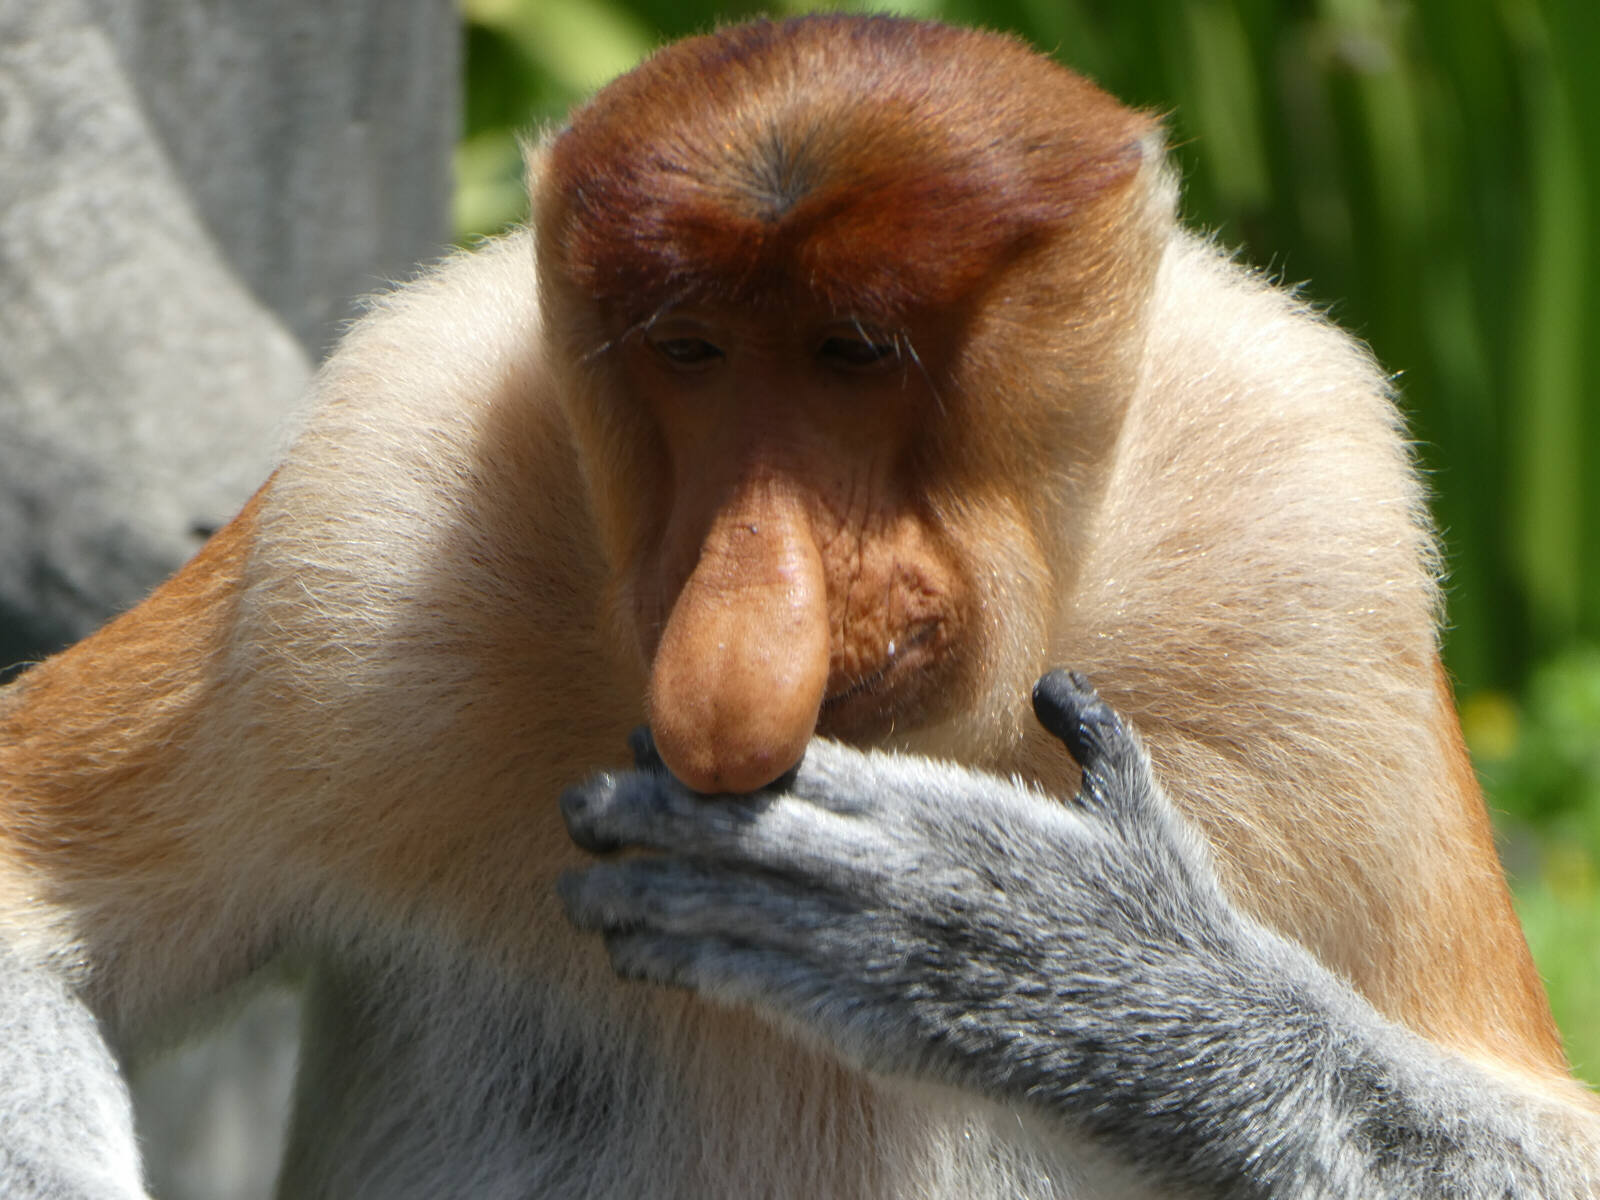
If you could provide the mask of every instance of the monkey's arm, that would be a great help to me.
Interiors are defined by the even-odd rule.
[[[10,1200],[129,1200],[144,1197],[129,1098],[116,1066],[88,1009],[45,969],[25,965],[0,942],[0,1149],[0,1193]]]
[[[1600,1194],[1600,1122],[1582,1108],[1445,1053],[1389,1022],[1303,950],[1240,914],[1221,892],[1204,846],[1161,792],[1140,747],[1085,683],[1058,673],[1040,682],[1035,708],[1084,766],[1084,789],[1072,806],[988,776],[923,760],[867,755],[818,741],[787,789],[709,801],[684,791],[642,751],[642,771],[599,777],[562,799],[573,838],[597,853],[632,845],[661,853],[597,866],[562,881],[573,920],[601,932],[622,975],[693,987],[724,1002],[756,1004],[791,1020],[871,1070],[933,1079],[1041,1109],[1169,1183],[1232,1196],[1591,1196]]]

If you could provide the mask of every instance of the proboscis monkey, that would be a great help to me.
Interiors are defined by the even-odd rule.
[[[1385,379],[1362,348],[1293,298],[1178,227],[1158,124],[1007,38],[903,20],[833,16],[740,26],[671,46],[603,91],[532,152],[533,223],[379,301],[320,374],[315,405],[279,471],[192,564],[130,615],[24,676],[0,698],[0,976],[21,1033],[0,1049],[0,1174],[9,1195],[139,1195],[125,1105],[100,1033],[118,1049],[172,1033],[280,955],[311,961],[318,988],[281,1192],[287,1197],[1593,1196],[1600,1192],[1600,1118],[1567,1069],[1510,905],[1436,656],[1433,539]],[[642,720],[635,768],[597,775]],[[593,866],[582,848],[648,852]]]

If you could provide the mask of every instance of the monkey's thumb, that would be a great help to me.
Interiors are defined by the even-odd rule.
[[[830,638],[824,575],[820,557],[804,514],[770,496],[757,495],[722,513],[705,539],[698,564],[673,604],[652,668],[648,716],[661,760],[685,785],[704,793],[752,791],[776,779],[799,760],[815,729],[828,675]]]

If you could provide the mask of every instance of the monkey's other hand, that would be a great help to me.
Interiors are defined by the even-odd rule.
[[[1041,681],[1035,698],[1041,717],[1082,760],[1085,787],[1075,803],[1065,804],[1016,783],[934,761],[858,751],[816,740],[793,778],[749,796],[708,798],[682,788],[635,739],[640,770],[600,775],[563,795],[562,808],[574,841],[594,853],[634,847],[655,853],[598,865],[562,878],[560,890],[575,924],[603,933],[614,965],[623,976],[691,987],[724,1002],[753,1004],[786,1018],[867,1068],[928,1076],[1013,1099],[1071,1080],[1089,1104],[1103,1084],[1137,1079],[1157,1054],[1151,1042],[1189,1024],[1194,1008],[1231,977],[1240,924],[1218,890],[1204,852],[1153,781],[1147,759],[1121,722],[1081,678],[1057,672]]]

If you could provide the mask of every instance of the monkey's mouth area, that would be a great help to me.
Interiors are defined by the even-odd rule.
[[[890,640],[877,655],[877,664],[864,669],[858,664],[847,667],[836,663],[830,673],[819,716],[819,733],[852,741],[886,733],[895,726],[916,723],[934,686],[933,670],[943,657],[944,623],[931,619]]]

